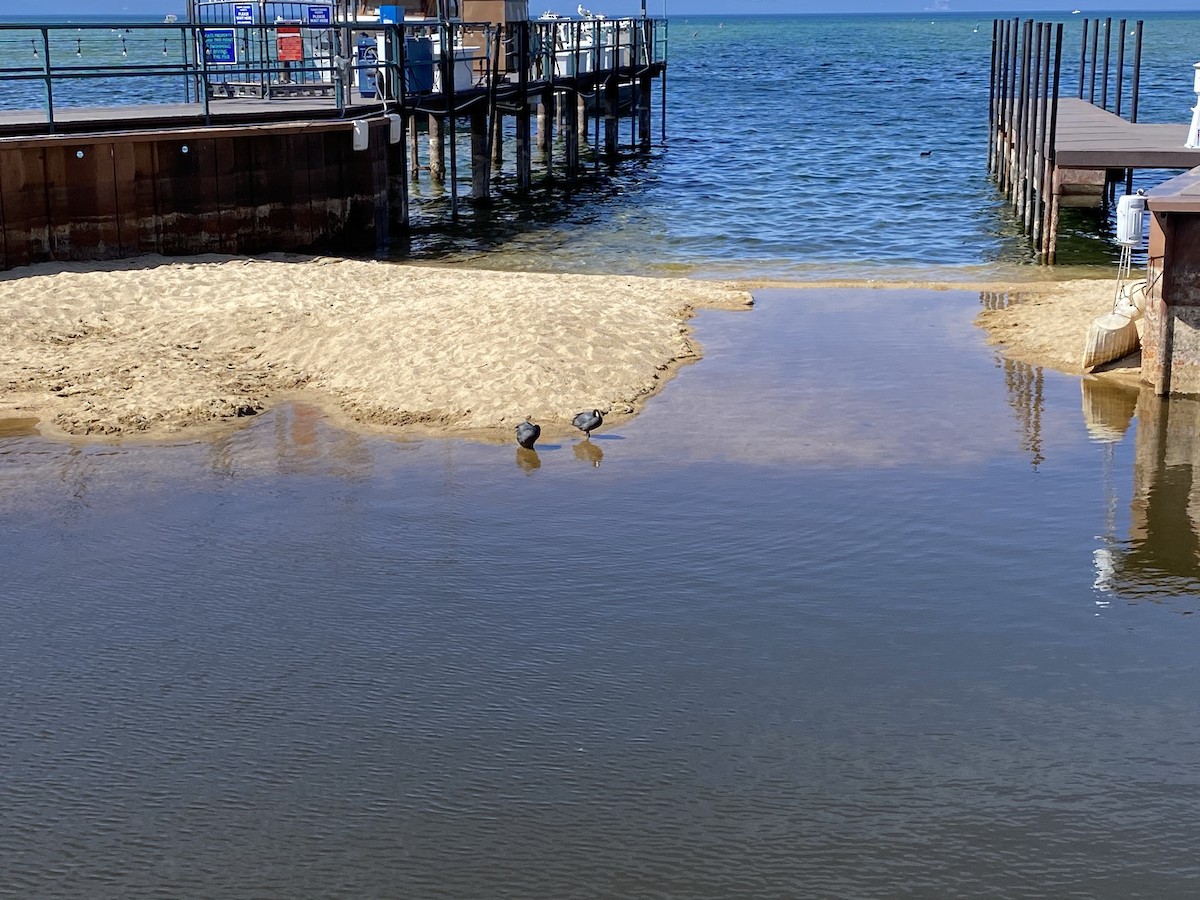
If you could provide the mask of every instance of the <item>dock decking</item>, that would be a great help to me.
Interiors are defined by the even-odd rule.
[[[1094,22],[1088,59],[1089,20],[1084,20],[1076,97],[1064,96],[1063,61],[1064,24],[1013,19],[994,21],[990,97],[989,168],[999,187],[1007,196],[1043,262],[1055,261],[1060,209],[1065,206],[1099,206],[1114,198],[1116,185],[1122,181],[1130,191],[1134,169],[1189,169],[1200,166],[1200,149],[1186,148],[1188,124],[1148,124],[1137,121],[1142,22],[1135,23],[1132,61],[1126,66],[1126,20],[1119,21],[1119,44],[1111,54],[1112,19]],[[1122,118],[1122,102],[1128,96],[1128,118]],[[1100,29],[1106,34],[1103,46],[1097,41]],[[1111,99],[1114,111],[1106,109]]]

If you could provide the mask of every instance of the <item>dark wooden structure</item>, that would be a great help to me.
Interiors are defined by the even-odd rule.
[[[451,217],[459,215],[456,139],[461,124],[470,138],[470,200],[488,202],[494,175],[503,162],[502,141],[510,131],[518,191],[533,189],[535,152],[547,180],[583,178],[585,150],[592,165],[615,164],[623,150],[644,151],[651,147],[652,81],[665,76],[665,21],[650,18],[463,25],[457,23],[381,24],[334,30],[331,57],[308,66],[309,82],[300,80],[297,68],[274,70],[261,60],[243,73],[215,69],[205,62],[147,67],[186,80],[184,102],[120,107],[55,108],[51,61],[12,73],[0,66],[0,79],[46,81],[46,107],[0,113],[0,268],[47,260],[114,258],[146,253],[253,252],[318,248],[372,252],[410,224],[410,178],[448,183]],[[332,89],[284,99],[234,96],[219,86],[258,78],[259,83],[322,83]],[[380,54],[366,62],[349,55],[351,41],[367,35]],[[421,165],[417,134],[423,124],[429,137],[428,163]],[[203,26],[175,26],[185,39],[203,42]],[[39,30],[48,49],[54,26],[22,26]],[[621,140],[621,117],[629,117],[628,142]],[[105,68],[93,77],[115,77]]]

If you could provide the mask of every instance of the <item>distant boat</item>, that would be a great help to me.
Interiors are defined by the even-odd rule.
[[[177,15],[173,14],[167,14],[164,18],[164,23],[177,23],[178,19]]]
[[[1082,13],[1080,9],[1073,9],[1071,12],[1072,15],[1078,14]]]

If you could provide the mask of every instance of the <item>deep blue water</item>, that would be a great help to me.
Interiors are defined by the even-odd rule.
[[[672,18],[670,26],[666,143],[648,162],[625,165],[620,177],[576,196],[509,212],[493,212],[489,230],[464,229],[417,235],[410,250],[421,255],[532,269],[670,271],[720,277],[797,279],[931,277],[991,277],[1029,269],[1035,258],[987,173],[987,121],[992,20],[987,14]],[[1200,37],[1200,15],[1128,13],[1145,19],[1139,121],[1188,122],[1193,104],[1192,55]],[[1107,213],[1065,211],[1059,252],[1060,272],[1076,266],[1111,267],[1117,262]],[[1078,67],[1079,17],[1068,16],[1063,55],[1064,93],[1074,93]],[[1150,187],[1172,173],[1139,173],[1134,187]],[[1128,111],[1131,67],[1126,61],[1124,98]]]

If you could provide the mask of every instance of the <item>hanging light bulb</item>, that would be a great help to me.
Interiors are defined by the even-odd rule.
[[[127,49],[126,42],[124,37],[121,38],[122,48],[122,56],[127,58]]]
[[[162,51],[163,55],[167,55],[168,51],[167,40],[168,39],[164,38],[163,46],[163,50]]]
[[[31,38],[31,43],[33,54],[35,58],[39,56],[37,45],[35,40]]]
[[[77,37],[77,56],[81,56],[81,39]]]

